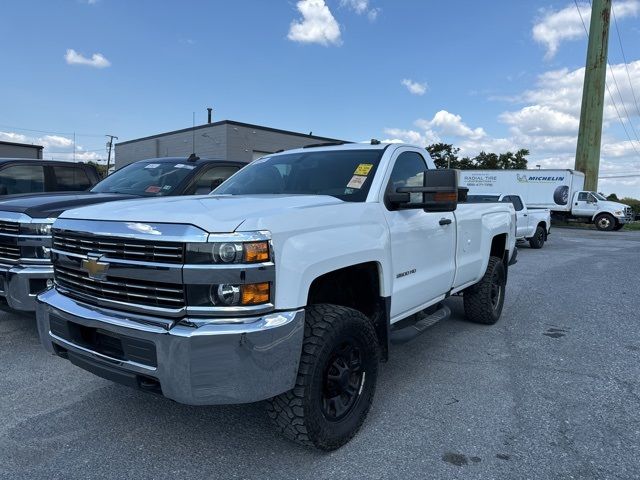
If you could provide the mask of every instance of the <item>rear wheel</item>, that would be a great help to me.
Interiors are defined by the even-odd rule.
[[[465,314],[467,319],[473,322],[485,324],[495,324],[499,319],[503,308],[505,292],[506,280],[505,267],[502,259],[494,256],[490,257],[487,269],[482,279],[477,283],[467,288],[464,292],[463,297]]]
[[[604,231],[610,231],[614,229],[616,225],[616,221],[614,217],[607,213],[597,215],[594,222],[597,230]]]
[[[542,248],[545,242],[546,233],[544,228],[541,226],[537,226],[536,230],[533,236],[529,240],[530,247],[534,249],[538,249]]]
[[[280,432],[286,437],[298,443],[326,450],[334,450],[348,442],[357,432],[365,420],[374,396],[380,352],[373,324],[362,313],[349,308],[326,304],[317,304],[307,308],[302,352],[296,384],[293,389],[269,400],[267,412]]]

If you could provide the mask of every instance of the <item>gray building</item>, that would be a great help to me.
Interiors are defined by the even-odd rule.
[[[37,159],[43,159],[43,146],[30,144],[19,143],[0,141],[0,158],[14,158]]]
[[[119,168],[132,162],[144,159],[169,156],[188,156],[194,151],[199,157],[210,157],[249,162],[267,154],[312,144],[342,141],[337,139],[305,134],[227,120],[197,126],[118,143],[115,146],[115,167]]]

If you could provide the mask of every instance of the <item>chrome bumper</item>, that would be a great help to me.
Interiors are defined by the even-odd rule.
[[[0,297],[4,297],[7,306],[14,310],[29,312],[34,312],[36,309],[36,298],[38,293],[34,280],[42,282],[53,278],[53,267],[50,265],[37,266],[33,265],[26,266],[20,265],[0,265]]]
[[[243,403],[260,401],[294,388],[302,346],[304,326],[304,310],[272,313],[249,319],[247,323],[227,324],[208,323],[201,326],[190,326],[172,323],[165,326],[149,317],[86,305],[70,299],[51,289],[39,295],[37,311],[38,332],[43,345],[50,352],[69,359],[75,364],[100,376],[132,386],[161,392],[165,396],[181,403],[197,405]]]

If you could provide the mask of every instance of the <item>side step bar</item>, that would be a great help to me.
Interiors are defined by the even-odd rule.
[[[390,333],[390,342],[393,344],[402,344],[414,339],[424,332],[431,326],[440,321],[448,319],[451,315],[451,309],[444,304],[442,307],[430,315],[422,317],[414,323],[406,327],[396,330],[392,330]]]

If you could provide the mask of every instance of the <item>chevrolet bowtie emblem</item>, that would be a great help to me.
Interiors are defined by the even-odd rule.
[[[82,260],[81,268],[88,273],[89,278],[97,280],[106,280],[106,273],[109,268],[109,264],[105,262],[100,262],[100,256],[96,256],[89,254],[87,258]]]

